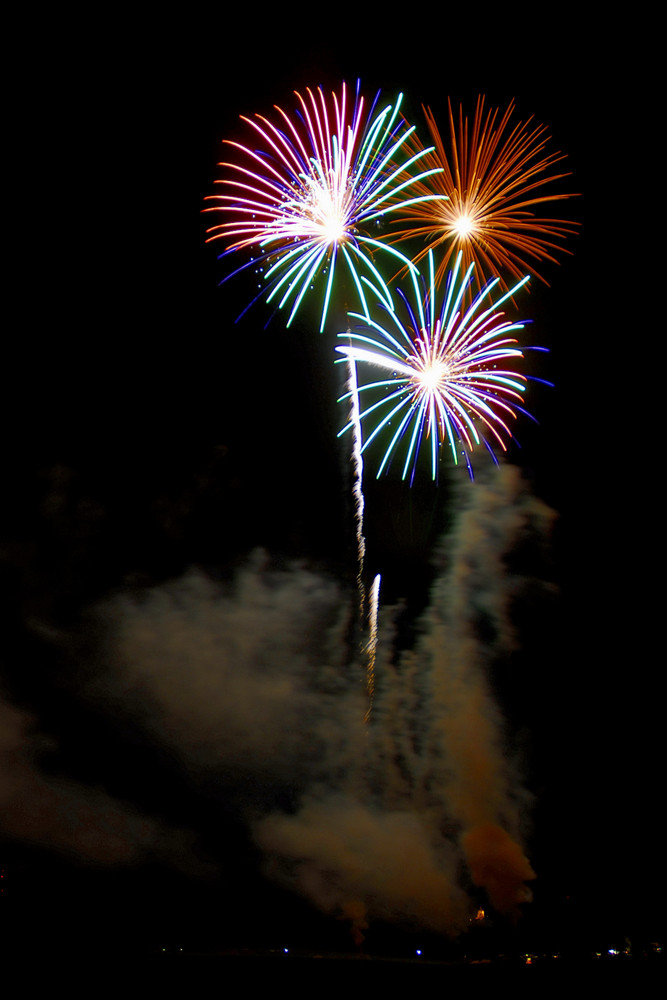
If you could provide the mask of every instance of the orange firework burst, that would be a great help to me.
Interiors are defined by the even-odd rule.
[[[430,178],[431,188],[447,199],[413,204],[401,213],[402,220],[411,224],[394,235],[398,240],[422,235],[428,242],[413,260],[417,262],[438,244],[450,243],[435,277],[438,283],[445,274],[452,255],[462,251],[464,271],[474,261],[479,278],[500,274],[502,287],[507,288],[503,273],[516,280],[529,271],[548,285],[531,261],[554,260],[553,251],[569,252],[553,241],[575,232],[575,223],[535,216],[534,206],[570,198],[571,194],[544,194],[543,186],[570,175],[547,173],[551,167],[565,158],[565,154],[544,152],[548,139],[545,126],[529,127],[532,120],[510,127],[513,101],[498,122],[499,109],[484,111],[484,96],[479,96],[471,129],[460,106],[457,130],[449,100],[450,146],[448,151],[429,108],[423,107],[435,149],[424,158],[424,163],[443,170]]]

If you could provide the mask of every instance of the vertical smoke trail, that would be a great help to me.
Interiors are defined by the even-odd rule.
[[[377,629],[379,593],[381,577],[378,573],[374,579],[369,596],[369,637],[366,647],[367,657],[367,689],[369,702],[364,721],[369,722],[372,710],[375,685],[375,667],[378,633]]]
[[[535,877],[521,844],[521,790],[505,755],[503,718],[493,694],[489,672],[495,660],[518,645],[510,611],[522,588],[522,577],[509,569],[508,556],[524,544],[527,537],[547,537],[554,514],[526,491],[517,469],[502,465],[485,481],[478,481],[471,490],[446,545],[447,563],[435,581],[421,627],[422,635],[412,655],[420,665],[422,690],[428,705],[422,716],[423,748],[411,765],[416,784],[416,802],[451,826],[473,884],[483,888],[497,911],[512,913],[531,896],[525,883]]]

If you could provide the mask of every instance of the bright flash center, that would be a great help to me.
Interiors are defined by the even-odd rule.
[[[451,374],[450,368],[446,362],[441,359],[434,359],[428,361],[413,377],[412,382],[425,392],[435,392],[447,381]]]
[[[466,214],[461,214],[454,222],[454,228],[458,235],[463,238],[470,234],[474,229],[474,223],[472,218]]]
[[[310,213],[312,221],[326,243],[340,243],[345,240],[347,233],[346,214],[342,199],[333,197],[331,192],[324,188],[320,188],[314,195]]]

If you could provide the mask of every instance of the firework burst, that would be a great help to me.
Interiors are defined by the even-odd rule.
[[[260,115],[241,119],[254,130],[257,147],[226,141],[239,154],[238,161],[219,164],[228,175],[217,182],[225,192],[207,198],[218,203],[203,210],[222,213],[226,220],[208,229],[208,240],[229,240],[225,253],[245,249],[255,251],[249,266],[262,267],[268,302],[275,301],[279,308],[290,304],[289,327],[303,299],[318,275],[327,274],[320,330],[324,328],[338,257],[342,257],[352,278],[364,315],[369,314],[360,272],[371,276],[387,302],[390,294],[372,259],[377,250],[390,254],[403,266],[410,263],[401,253],[370,236],[369,226],[387,213],[406,208],[416,201],[441,200],[444,195],[423,189],[416,193],[411,189],[442,168],[434,165],[414,175],[413,170],[433,149],[410,149],[407,144],[414,132],[399,114],[401,99],[375,114],[376,100],[367,114],[358,84],[355,99],[350,103],[344,83],[340,96],[333,92],[328,99],[321,88],[296,95],[298,104],[292,117],[276,105],[276,122]]]
[[[448,101],[450,142],[448,150],[430,109],[424,109],[435,150],[427,154],[424,163],[434,169],[441,166],[441,171],[433,173],[429,186],[419,184],[419,192],[436,191],[442,198],[423,203],[416,200],[401,216],[411,227],[395,234],[397,239],[413,236],[423,236],[428,244],[413,260],[418,261],[437,245],[448,244],[435,279],[440,283],[454,254],[462,252],[464,270],[474,261],[479,279],[501,274],[501,288],[508,289],[503,273],[515,281],[529,270],[547,285],[545,279],[526,261],[555,261],[554,251],[568,252],[556,241],[575,231],[574,224],[535,215],[535,206],[567,199],[573,195],[544,193],[544,186],[566,177],[569,173],[550,174],[551,167],[566,158],[561,152],[545,153],[548,137],[545,126],[531,126],[532,119],[512,125],[513,101],[499,119],[499,109],[484,110],[484,99],[482,95],[478,100],[471,128],[460,107],[457,127]]]
[[[442,306],[436,311],[436,280],[432,253],[428,252],[430,284],[421,288],[413,275],[415,309],[403,291],[397,289],[407,312],[407,324],[402,321],[393,307],[380,302],[388,318],[390,329],[372,320],[358,332],[338,334],[351,342],[335,349],[345,357],[388,371],[388,378],[358,386],[357,392],[379,394],[381,398],[360,412],[359,421],[376,423],[363,445],[362,452],[383,430],[391,428],[391,436],[377,473],[379,478],[402,441],[407,443],[401,478],[405,479],[412,466],[412,483],[422,442],[430,438],[432,479],[436,478],[440,447],[448,443],[455,463],[462,455],[472,476],[470,453],[482,442],[494,456],[494,446],[506,450],[505,440],[513,435],[507,421],[516,418],[516,411],[527,412],[519,405],[527,380],[513,368],[524,357],[512,333],[523,328],[524,322],[508,322],[498,307],[512,296],[530,279],[527,275],[497,301],[484,308],[483,304],[499,281],[497,277],[486,283],[468,306],[466,301],[475,263],[471,263],[459,281],[463,253],[459,253],[453,270],[449,274]],[[366,318],[358,314],[350,314],[361,321]],[[351,421],[339,434],[353,427]]]

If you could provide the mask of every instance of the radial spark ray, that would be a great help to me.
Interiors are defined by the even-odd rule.
[[[554,252],[568,252],[556,241],[576,232],[575,223],[534,215],[536,206],[568,199],[571,194],[545,193],[543,187],[570,175],[551,173],[551,168],[566,157],[559,152],[545,153],[548,137],[545,126],[531,125],[532,119],[512,125],[513,101],[499,119],[499,109],[484,110],[484,96],[479,96],[471,127],[460,106],[457,126],[449,101],[449,144],[443,137],[429,108],[424,109],[435,150],[427,154],[424,163],[434,170],[427,185],[420,181],[416,190],[421,194],[437,191],[442,198],[422,202],[417,200],[400,214],[403,222],[409,223],[409,228],[399,230],[396,238],[423,237],[427,244],[414,258],[415,263],[440,243],[447,246],[435,277],[439,284],[456,252],[462,251],[464,270],[474,261],[480,283],[483,277],[501,274],[501,288],[508,289],[503,274],[516,281],[528,270],[547,284],[531,262],[547,260],[556,262]]]
[[[409,147],[415,127],[409,127],[400,114],[401,98],[374,114],[378,97],[367,114],[358,83],[355,98],[351,103],[344,83],[340,95],[307,88],[304,97],[296,91],[297,107],[292,117],[276,105],[274,121],[257,113],[254,119],[241,118],[254,132],[252,146],[225,140],[237,153],[236,161],[220,163],[226,175],[216,182],[224,191],[205,199],[216,203],[203,211],[221,213],[225,220],[208,228],[208,242],[220,239],[228,242],[225,253],[245,249],[255,252],[249,266],[262,269],[268,301],[290,307],[289,326],[306,294],[320,275],[326,275],[320,330],[324,328],[339,255],[347,267],[364,316],[369,314],[361,274],[372,277],[388,301],[388,290],[372,259],[377,251],[389,254],[403,266],[410,264],[401,252],[372,237],[373,227],[387,213],[405,209],[415,201],[441,201],[444,195],[423,188],[417,193],[413,187],[443,168],[434,165],[415,174],[415,166],[434,150]]]
[[[530,279],[525,277],[493,303],[489,296],[500,279],[492,279],[467,303],[474,263],[462,274],[462,254],[460,250],[453,271],[449,273],[445,294],[438,308],[433,253],[428,253],[429,285],[421,287],[413,275],[414,303],[399,289],[407,321],[402,320],[393,306],[379,301],[387,317],[387,326],[372,319],[356,331],[338,334],[350,342],[335,349],[346,358],[384,370],[388,377],[357,386],[356,392],[379,397],[359,413],[362,426],[372,428],[362,447],[362,452],[383,432],[390,437],[377,473],[378,479],[403,441],[406,445],[401,478],[406,478],[410,469],[412,484],[422,443],[430,438],[431,476],[436,480],[440,447],[448,443],[455,463],[463,456],[472,477],[470,453],[483,442],[493,456],[494,446],[506,450],[505,439],[512,436],[508,422],[516,417],[516,411],[526,412],[520,404],[527,377],[515,371],[514,364],[524,356],[512,333],[523,328],[524,322],[509,322],[498,308]],[[350,314],[360,321],[366,318],[359,314]],[[340,434],[354,426],[351,420]]]

